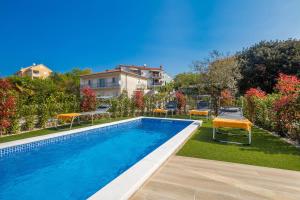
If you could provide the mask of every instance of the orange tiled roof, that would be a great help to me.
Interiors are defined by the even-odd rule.
[[[129,72],[121,70],[122,69],[118,68],[116,69],[111,70],[107,70],[100,72],[92,73],[90,74],[80,75],[80,77],[92,76],[95,75],[109,73],[118,72],[122,73],[126,73],[126,74],[141,78],[146,79],[148,78],[141,76],[134,73]]]
[[[147,70],[164,70],[162,68],[158,67],[148,67],[142,66],[128,65],[119,65],[119,67],[123,67],[134,68],[144,70],[142,69]]]

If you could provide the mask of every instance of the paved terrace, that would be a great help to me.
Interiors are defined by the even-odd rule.
[[[245,200],[249,199],[258,200],[262,199],[295,200],[300,200],[300,172],[262,167],[208,160],[177,156],[173,156],[168,160],[166,164],[159,169],[137,193],[132,196],[131,200],[156,200],[160,199],[169,200],[181,199],[186,200],[200,200],[210,199],[214,200],[241,199]]]

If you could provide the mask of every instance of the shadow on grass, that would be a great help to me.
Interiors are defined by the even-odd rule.
[[[300,150],[293,146],[281,140],[277,137],[272,135],[265,131],[254,127],[252,131],[252,145],[243,145],[224,143],[212,140],[212,133],[213,131],[211,127],[211,123],[210,122],[205,126],[201,127],[197,133],[190,139],[206,143],[209,143],[217,145],[229,146],[233,146],[237,148],[241,151],[253,151],[262,152],[268,154],[281,154],[300,155]],[[240,135],[238,136],[223,135],[217,134],[217,139],[226,140],[237,142],[241,142],[246,143],[249,137]],[[241,130],[235,129],[227,129],[225,130],[236,134],[241,133],[245,134],[246,132]]]

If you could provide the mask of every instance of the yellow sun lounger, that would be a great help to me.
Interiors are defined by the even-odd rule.
[[[79,120],[79,116],[82,114],[78,113],[68,113],[66,114],[61,114],[57,115],[57,119],[59,119],[65,121],[70,121],[70,129],[71,129],[75,118],[78,118]],[[56,125],[57,127],[57,122]]]
[[[211,111],[207,110],[191,110],[189,111],[190,119],[192,115],[199,116],[206,116],[208,119],[209,115],[209,112]]]
[[[217,117],[213,120],[213,139],[215,140],[216,129],[219,128],[223,127],[228,128],[238,128],[243,129],[248,132],[249,145],[250,143],[251,145],[251,140],[252,138],[251,133],[252,123],[247,119],[229,119]],[[234,142],[228,142],[231,143],[236,143]]]
[[[155,113],[162,114],[160,113],[165,114],[165,116],[167,116],[168,110],[164,109],[160,109],[158,108],[153,110],[153,116]]]

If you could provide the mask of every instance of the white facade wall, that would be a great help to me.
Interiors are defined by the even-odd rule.
[[[80,83],[81,87],[89,86],[90,87],[96,92],[97,96],[110,96],[114,97],[119,96],[125,89],[128,93],[128,96],[131,97],[136,90],[139,89],[147,89],[147,79],[125,73],[123,73],[117,72],[119,73],[95,74],[94,74],[90,76],[84,76],[80,78]],[[101,84],[99,79],[102,79]],[[114,78],[115,82],[112,82]]]
[[[126,74],[121,74],[121,91],[126,90],[128,94],[129,97],[131,97],[137,89],[147,89],[147,80],[142,78],[137,77]]]
[[[80,78],[80,83],[81,87],[89,86],[90,87],[95,90],[97,96],[111,96],[115,97],[120,95],[121,93],[121,84],[120,79],[121,81],[120,74],[114,73],[115,74],[111,74],[107,73],[109,74],[94,75],[89,77],[84,77]],[[99,79],[101,79],[104,81],[100,83]],[[116,82],[113,82],[113,78],[114,80]]]

